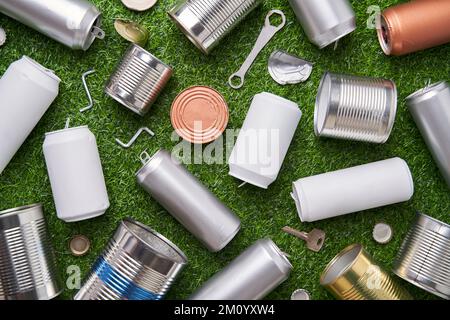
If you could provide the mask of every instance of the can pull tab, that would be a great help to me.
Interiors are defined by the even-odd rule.
[[[139,157],[140,157],[141,163],[144,165],[150,161],[151,157],[146,150],[142,152]]]
[[[95,37],[99,39],[104,39],[105,37],[105,33],[102,29],[97,26],[93,26],[91,30],[91,34]]]

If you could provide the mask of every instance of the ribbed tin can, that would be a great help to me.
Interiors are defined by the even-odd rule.
[[[380,143],[386,142],[391,132],[395,119],[397,107],[397,91],[394,81],[378,78],[372,78],[330,73],[326,72],[321,80],[315,104],[314,123],[314,128],[316,136]]]
[[[406,102],[409,110],[427,145],[434,159],[447,183],[450,189],[450,107],[450,86],[445,82],[440,82],[428,86],[415,92],[406,98]]]
[[[187,262],[187,258],[179,248],[163,236],[146,226],[132,219],[128,218],[121,221],[118,228],[103,252],[94,264],[90,274],[82,287],[75,296],[73,300],[159,300],[163,298]]]
[[[3,211],[0,212],[0,300],[49,300],[59,295],[62,290],[58,277],[56,261],[50,239],[48,234],[41,204],[34,204]]]
[[[104,33],[100,28],[101,18],[101,14],[97,7],[87,0],[60,0],[56,1],[42,0],[0,0],[0,12],[5,14],[30,27],[63,44],[73,49],[86,50],[89,48],[96,38],[104,38]]]
[[[172,68],[136,44],[132,44],[127,51],[106,84],[105,91],[108,95],[123,105],[141,116],[146,114],[161,92],[164,88],[171,77],[173,72]]]
[[[328,265],[321,276],[320,283],[331,293],[338,299],[343,300],[408,300],[412,299],[409,293],[402,287],[380,266],[379,266],[360,244],[354,244],[349,246],[339,253]]]
[[[395,261],[393,270],[395,274],[407,281],[429,292],[446,299],[450,299],[450,225],[444,223],[419,212],[412,226],[405,238]]]
[[[196,47],[207,55],[218,43],[223,38],[235,27],[255,8],[263,1],[261,0],[180,0],[168,13],[169,15],[181,30]]]

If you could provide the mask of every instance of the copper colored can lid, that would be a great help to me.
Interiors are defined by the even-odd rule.
[[[90,247],[90,241],[86,236],[82,235],[75,235],[70,241],[69,246],[71,253],[75,256],[81,256],[87,253]]]
[[[201,144],[210,142],[218,138],[224,131],[228,123],[229,116],[227,103],[222,95],[212,88],[204,86],[193,86],[183,91],[177,96],[172,104],[171,111],[171,121],[174,128],[178,134],[184,139],[192,143],[197,143]]]

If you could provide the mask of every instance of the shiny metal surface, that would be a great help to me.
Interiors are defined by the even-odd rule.
[[[421,133],[441,173],[450,188],[450,95],[450,86],[445,82],[440,82],[421,89],[406,98],[406,102],[415,122]]]
[[[312,72],[313,67],[312,63],[280,50],[275,50],[271,55],[269,59],[268,68],[269,73],[273,79],[273,80],[282,85],[291,84],[295,84],[306,81],[310,76]]]
[[[121,1],[125,6],[131,10],[138,11],[144,11],[149,9],[155,5],[157,1],[158,0],[121,0]]]
[[[263,1],[261,0],[180,0],[172,9],[168,11],[169,15],[179,28],[197,48],[201,50],[203,53],[208,54],[219,42],[223,38],[235,27],[255,8]]]
[[[431,293],[448,300],[450,299],[450,225],[444,223],[440,221],[421,213],[417,213],[414,223],[405,238],[394,263],[393,272],[405,280]]]
[[[353,244],[341,251],[327,266],[320,278],[320,284],[324,287],[338,299],[343,300],[411,300],[412,298],[408,292],[402,287],[380,266],[373,259],[363,248],[361,244]]]
[[[97,37],[103,39],[104,33],[100,28],[101,13],[93,4],[86,0],[60,0],[56,1],[40,0],[0,0],[0,12],[1,12],[59,42],[73,49],[87,50]]]
[[[211,251],[216,252],[224,248],[234,237],[240,229],[240,219],[228,208],[179,162],[173,158],[169,152],[161,149],[152,156],[136,174],[137,182],[156,200],[179,222]]]
[[[105,89],[105,93],[132,111],[142,116],[146,114],[161,92],[164,88],[171,77],[173,72],[172,68],[136,44],[132,44],[127,51],[106,84]]]
[[[148,30],[144,27],[136,22],[122,19],[115,19],[114,23],[114,27],[117,32],[121,37],[130,42],[135,43],[142,47],[146,44],[150,35]]]
[[[395,119],[397,108],[397,90],[393,81],[379,78],[370,78],[326,72],[322,78],[315,103],[314,128],[316,136],[380,143],[386,142],[391,132]]]
[[[310,41],[320,48],[323,48],[352,32],[356,29],[356,21],[355,14],[348,0],[289,0],[290,4]]]
[[[95,263],[87,279],[80,290],[75,296],[73,300],[158,300],[162,299],[186,264],[188,260],[181,250],[166,238],[141,223],[128,218],[122,221],[103,252]]]
[[[57,270],[56,261],[50,239],[48,235],[41,204],[32,204],[34,205],[25,206],[7,210],[0,212],[0,300],[49,300],[59,295],[62,290],[59,280]]]
[[[257,241],[243,252],[222,270],[217,273],[197,290],[189,299],[194,300],[258,300],[263,298],[289,277],[292,266],[286,257],[271,239],[266,238]]]
[[[291,300],[311,300],[310,293],[307,291],[303,289],[296,289],[291,295]]]

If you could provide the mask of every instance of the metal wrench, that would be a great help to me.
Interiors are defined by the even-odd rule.
[[[279,10],[270,10],[266,17],[264,26],[252,50],[239,70],[235,73],[231,75],[228,81],[230,86],[235,89],[240,89],[243,85],[245,76],[260,52],[267,44],[273,37],[277,32],[283,28],[286,22],[286,18],[283,12]],[[282,20],[281,24],[277,26],[273,26],[270,22],[270,18],[273,14],[277,14],[281,16]],[[240,80],[238,84],[233,84],[233,81],[235,78]]]

